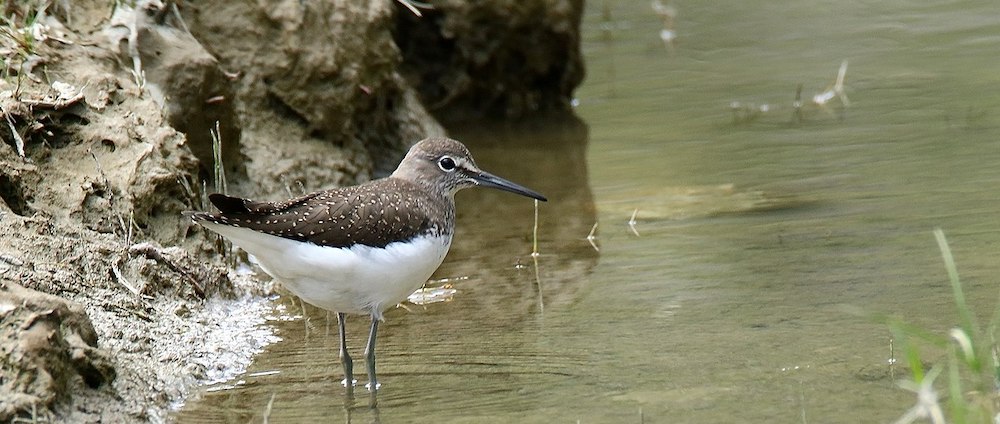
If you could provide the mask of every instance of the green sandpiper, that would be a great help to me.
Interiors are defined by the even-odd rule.
[[[371,316],[371,326],[365,354],[369,382],[366,386],[373,392],[379,388],[375,370],[375,344],[378,325],[387,309],[398,304],[423,285],[442,262],[451,244],[455,223],[454,194],[464,188],[479,186],[499,189],[546,202],[541,194],[479,169],[465,145],[452,139],[433,136],[415,144],[390,176],[354,186],[330,189],[279,202],[261,202],[219,194],[210,194],[209,199],[218,209],[219,213],[195,212],[187,214],[197,223],[227,238],[251,255],[263,270],[308,304],[337,313],[344,385],[350,390],[354,385],[352,360],[347,350],[345,335],[345,314],[362,314]]]

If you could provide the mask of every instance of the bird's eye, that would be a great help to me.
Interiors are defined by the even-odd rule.
[[[456,168],[456,163],[451,157],[445,156],[440,158],[438,162],[439,166],[443,171],[450,172],[454,171]]]

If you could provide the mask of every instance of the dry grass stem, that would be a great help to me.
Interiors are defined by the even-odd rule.
[[[594,249],[598,252],[600,251],[599,247],[596,242],[597,238],[596,233],[599,223],[596,221],[586,239]]]
[[[639,210],[638,208],[633,211],[633,212],[628,223],[628,225],[633,234],[638,237],[640,236],[639,232],[637,230],[636,225],[637,223],[636,218]]]

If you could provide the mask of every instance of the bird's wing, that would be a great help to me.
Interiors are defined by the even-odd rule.
[[[395,181],[380,180],[365,185],[322,191],[280,202],[260,202],[218,194],[209,195],[209,200],[221,211],[217,213],[192,213],[192,219],[245,228],[280,237],[332,247],[348,247],[359,244],[375,247],[383,247],[394,241],[405,241],[426,233],[432,228],[440,232],[445,229],[443,219],[435,219],[430,217],[443,215],[431,213],[434,203],[429,201],[421,191]]]

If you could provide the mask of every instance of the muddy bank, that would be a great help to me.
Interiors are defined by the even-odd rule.
[[[204,208],[206,193],[222,187],[219,168],[225,171],[228,193],[269,199],[368,179],[388,173],[411,142],[446,131],[434,116],[453,118],[470,111],[514,117],[538,110],[565,108],[582,75],[576,33],[583,2],[489,2],[472,8],[446,2],[414,21],[402,3],[387,1],[358,3],[138,2],[134,8],[97,1],[55,3],[17,2],[7,6],[2,43],[5,79],[0,80],[0,350],[0,423],[17,418],[82,422],[161,420],[170,406],[182,401],[200,382],[225,380],[240,372],[262,346],[275,340],[266,324],[273,284],[262,276],[233,270],[234,257],[219,242],[182,218],[180,211]],[[545,49],[534,55],[513,55],[511,48],[522,49],[526,28],[534,28]],[[402,39],[423,40],[426,51],[399,45]],[[542,76],[509,81],[518,74]],[[519,29],[521,34],[512,44],[510,32]],[[567,53],[550,54],[560,44]],[[482,87],[494,87],[486,97]]]

